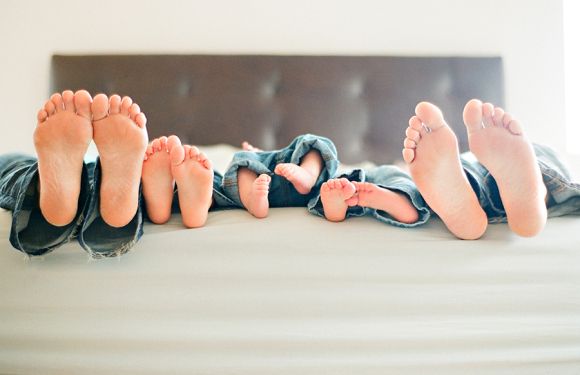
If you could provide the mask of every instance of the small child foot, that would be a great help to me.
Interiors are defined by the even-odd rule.
[[[128,224],[134,217],[138,207],[140,182],[144,155],[147,148],[148,138],[145,126],[147,120],[138,105],[133,103],[132,99],[128,97],[121,99],[118,95],[114,95],[109,98],[102,93],[94,97],[92,105],[93,121],[93,135],[100,157],[102,176],[100,188],[100,210],[103,220],[109,225],[115,227],[122,227]]]
[[[261,174],[256,178],[252,184],[251,189],[248,195],[247,201],[245,205],[247,210],[254,216],[257,218],[263,218],[267,217],[269,209],[269,200],[268,202],[269,186],[271,181],[271,177],[266,174]]]
[[[81,187],[81,181],[84,156],[92,138],[93,131],[91,121],[91,103],[92,99],[89,93],[83,90],[74,93],[67,90],[60,94],[53,94],[38,113],[38,123],[34,133],[34,143],[38,158],[38,163],[40,194],[39,204],[43,217],[51,224],[55,226],[63,226],[72,222],[76,215]]]
[[[283,163],[276,165],[274,173],[283,177],[289,181],[299,193],[305,195],[309,193],[316,182],[318,177],[309,172],[308,170],[298,165],[290,163]]]
[[[153,223],[160,224],[166,223],[171,218],[171,210],[174,186],[175,182],[171,172],[171,161],[169,153],[167,136],[153,140],[147,149],[142,169],[142,183],[143,195],[146,206],[148,217]]]
[[[242,144],[242,148],[244,151],[257,152],[262,152],[263,150],[256,147],[255,147],[246,141],[245,140]]]
[[[430,103],[423,102],[418,104],[415,110],[416,116],[411,117],[404,142],[403,158],[409,166],[412,177],[424,199],[433,210],[443,221],[449,230],[457,237],[463,239],[476,239],[482,236],[487,227],[487,218],[463,170],[460,160],[457,139],[454,133],[445,122],[439,108]]]
[[[208,216],[208,212],[212,204],[213,190],[213,173],[212,164],[205,154],[201,152],[197,147],[188,145],[182,146],[179,138],[175,136],[170,136],[168,143],[172,162],[171,169],[172,174],[176,181],[179,200],[179,204],[183,223],[187,228],[197,228],[202,226],[206,223]]]
[[[331,179],[322,184],[321,189],[321,199],[326,219],[333,222],[339,222],[345,219],[348,206],[347,201],[353,197],[356,191],[355,185],[346,178],[341,178],[339,179]]]
[[[497,182],[502,202],[506,212],[509,226],[516,234],[527,237],[536,235],[543,229],[547,218],[547,211],[545,202],[547,191],[541,175],[532,145],[525,136],[520,123],[500,108],[474,99],[467,103],[464,110],[464,121],[468,131],[470,149],[482,165],[486,167]]]
[[[352,206],[357,205],[363,207],[368,207],[386,212],[396,220],[407,224],[415,223],[418,219],[418,213],[407,197],[402,194],[386,189],[380,187],[375,184],[366,182],[353,182],[356,188],[357,193],[351,199],[347,200],[347,205]]]

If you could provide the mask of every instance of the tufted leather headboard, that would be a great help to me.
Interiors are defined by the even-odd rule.
[[[129,95],[139,104],[147,116],[150,138],[172,134],[180,136],[184,142],[201,145],[227,143],[237,146],[245,139],[259,147],[271,150],[286,145],[295,136],[302,133],[312,133],[326,136],[335,141],[341,161],[351,163],[369,160],[379,163],[390,163],[400,159],[404,130],[416,104],[423,100],[432,101],[443,109],[447,120],[458,133],[462,150],[466,149],[466,139],[461,117],[462,109],[466,101],[474,97],[504,105],[502,60],[498,57],[404,57],[382,56],[291,56],[239,55],[113,55],[73,56],[55,55],[52,60],[51,91],[86,89],[93,93]]]

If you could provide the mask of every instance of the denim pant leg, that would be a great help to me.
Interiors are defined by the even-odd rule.
[[[395,219],[384,211],[368,207],[364,207],[356,206],[348,208],[346,217],[360,216],[369,215],[380,221],[394,226],[407,228],[421,225],[427,222],[431,216],[431,211],[421,196],[410,176],[397,167],[386,165],[373,168],[367,171],[359,169],[355,169],[351,173],[338,176],[346,178],[350,181],[367,182],[373,183],[382,188],[406,195],[409,200],[418,212],[419,218],[416,222],[410,224],[401,222]],[[308,207],[309,212],[318,216],[324,217],[324,212],[319,193],[319,195],[309,202]]]
[[[336,148],[328,138],[307,134],[296,137],[285,149],[272,151],[254,152],[243,151],[235,154],[224,176],[222,186],[225,195],[239,207],[243,207],[239,194],[237,174],[239,168],[247,168],[257,174],[269,174],[272,179],[270,186],[268,198],[270,207],[306,206],[311,199],[318,195],[321,184],[335,175],[339,164]],[[277,164],[286,163],[299,164],[302,158],[308,153],[314,150],[319,151],[323,161],[323,168],[314,186],[309,194],[303,195],[299,193],[289,181],[273,172]]]
[[[87,166],[83,167],[81,182],[81,190],[78,202],[78,208],[76,216],[70,224],[63,226],[53,226],[45,220],[41,213],[39,205],[39,193],[38,186],[39,180],[37,159],[32,157],[19,154],[0,155],[0,207],[12,211],[12,222],[10,234],[10,241],[13,247],[29,255],[35,256],[48,253],[65,243],[74,237],[83,218],[82,213],[88,203],[89,193],[89,176]]]
[[[143,209],[141,188],[139,194],[139,202],[137,212],[131,221],[123,227],[117,228],[111,226],[104,222],[100,214],[100,189],[101,169],[99,159],[96,162],[88,164],[89,173],[92,177],[91,192],[89,202],[84,213],[85,219],[82,223],[78,236],[79,243],[93,258],[114,257],[122,255],[131,249],[141,237],[143,233]]]
[[[580,185],[571,181],[570,173],[553,151],[546,146],[533,144],[534,149],[543,180],[548,192],[548,200],[547,205],[549,217],[580,214]],[[461,154],[462,164],[470,183],[476,194],[482,207],[486,213],[490,223],[500,223],[507,222],[507,216],[501,199],[496,181],[486,168],[470,153]]]

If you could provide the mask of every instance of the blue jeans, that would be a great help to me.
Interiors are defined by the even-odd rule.
[[[48,253],[67,242],[76,237],[83,248],[94,258],[117,256],[127,252],[139,239],[143,232],[142,210],[140,206],[132,221],[122,228],[111,227],[103,221],[99,211],[100,201],[99,193],[100,181],[100,165],[99,161],[84,164],[81,181],[81,192],[79,198],[77,212],[75,218],[70,224],[60,227],[52,225],[45,220],[40,211],[39,204],[39,185],[38,164],[35,158],[19,154],[0,155],[0,207],[12,211],[12,223],[10,235],[10,241],[13,247],[29,255],[42,255]]]
[[[408,174],[397,167],[388,165],[384,165],[366,170],[356,169],[349,173],[338,176],[338,178],[346,178],[350,181],[369,182],[389,190],[406,195],[409,200],[418,212],[419,216],[418,221],[410,224],[401,222],[395,219],[384,211],[368,207],[353,206],[348,209],[345,217],[370,216],[382,222],[392,225],[405,228],[414,227],[421,225],[428,221],[432,213],[420,194],[415,184]],[[308,205],[309,212],[318,216],[324,217],[324,211],[320,197],[318,194]]]
[[[322,183],[334,176],[338,167],[337,151],[332,141],[326,138],[309,134],[296,137],[287,147],[280,150],[257,152],[242,151],[235,154],[224,176],[222,185],[225,195],[239,207],[243,207],[239,194],[237,173],[240,168],[247,168],[257,174],[269,174],[272,179],[270,185],[268,198],[270,207],[281,207],[306,206],[311,200],[319,195],[319,190]],[[299,164],[302,158],[309,152],[314,150],[319,151],[324,164],[321,172],[314,186],[309,194],[303,195],[299,193],[289,181],[273,172],[277,164],[284,163]]]
[[[570,173],[553,150],[546,146],[534,144],[534,149],[543,180],[548,192],[547,208],[549,217],[554,217],[566,215],[580,215],[580,184],[572,182]],[[462,154],[462,164],[472,187],[478,197],[480,204],[486,213],[490,223],[498,223],[507,222],[507,217],[499,193],[497,183],[486,168],[478,162],[471,153]]]
[[[394,166],[382,166],[366,171],[359,169],[338,177],[345,177],[351,181],[370,182],[390,190],[405,194],[419,213],[419,220],[411,225],[397,221],[384,212],[369,208],[356,206],[348,208],[347,217],[369,215],[382,222],[401,227],[413,227],[426,223],[433,213],[422,198],[410,176]],[[534,145],[534,149],[544,182],[547,188],[548,194],[547,208],[549,217],[554,217],[566,215],[580,215],[580,184],[572,182],[570,173],[551,149],[545,146]],[[486,168],[470,153],[461,154],[461,162],[472,188],[475,192],[481,206],[487,214],[489,223],[496,223],[507,222],[507,216],[500,197],[497,183]],[[308,207],[311,213],[320,216],[324,216],[324,211],[319,196],[311,201]]]
[[[46,254],[76,237],[83,248],[94,258],[119,256],[127,252],[136,244],[143,234],[144,209],[141,198],[135,215],[129,224],[121,228],[111,227],[103,221],[99,211],[100,201],[99,193],[101,169],[99,161],[86,163],[83,168],[77,214],[71,223],[61,227],[53,226],[45,220],[40,211],[39,205],[38,176],[38,164],[35,158],[19,154],[0,155],[0,207],[12,211],[12,224],[10,234],[10,241],[13,247],[31,256]],[[214,177],[214,207],[231,207],[236,205],[226,197],[221,189],[222,176],[215,172]]]

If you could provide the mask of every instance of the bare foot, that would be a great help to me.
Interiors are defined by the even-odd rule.
[[[443,116],[439,108],[430,103],[424,102],[418,104],[415,110],[416,116],[411,117],[404,142],[403,159],[408,163],[411,174],[421,194],[430,207],[443,221],[449,230],[457,237],[463,239],[476,239],[482,236],[487,227],[487,218],[463,170],[460,160],[457,140],[453,132],[444,121]]]
[[[77,213],[80,190],[84,156],[91,140],[93,131],[91,121],[91,103],[92,99],[89,93],[83,90],[74,93],[67,90],[60,94],[53,94],[50,99],[38,113],[38,123],[33,137],[38,159],[40,199],[39,203],[42,214],[49,223],[55,226],[63,226],[71,223]]]
[[[160,224],[166,223],[171,217],[171,209],[175,182],[171,172],[171,161],[169,153],[167,137],[161,137],[152,141],[147,148],[145,158],[142,169],[143,196],[146,204],[147,213],[150,219],[153,223]]]
[[[143,157],[146,151],[148,138],[145,126],[147,120],[138,105],[133,103],[131,98],[127,97],[121,98],[117,95],[112,95],[109,100],[106,95],[100,94],[94,97],[92,106],[93,120],[93,135],[100,157],[102,176],[100,191],[100,210],[103,220],[109,225],[115,227],[122,227],[128,224],[133,218],[138,208],[139,190],[142,169]]]
[[[509,226],[516,234],[527,237],[533,236],[539,233],[545,225],[547,217],[547,211],[545,202],[547,190],[543,182],[532,145],[525,136],[519,122],[506,113],[500,108],[475,99],[468,102],[465,107],[463,116],[468,131],[470,148],[481,164],[486,167],[497,182],[503,204],[506,211]]]
[[[256,147],[255,147],[246,141],[245,140],[242,144],[242,148],[244,151],[257,152],[262,152],[263,150]]]
[[[326,219],[333,222],[339,222],[344,220],[345,218],[348,207],[347,201],[353,197],[356,191],[355,185],[346,178],[342,178],[338,179],[331,179],[322,184],[321,189],[321,199]]]
[[[213,186],[213,171],[211,162],[204,153],[200,152],[197,147],[188,145],[182,146],[180,140],[175,136],[171,136],[168,141],[170,154],[172,162],[171,169],[172,174],[177,184],[180,208],[183,224],[189,228],[195,228],[203,226],[207,222],[208,212],[212,204]]]
[[[263,218],[267,217],[269,209],[269,200],[268,202],[269,186],[272,178],[266,174],[262,174],[258,176],[253,172],[245,168],[241,168],[238,172],[238,183],[241,201],[244,206],[251,214],[257,218]]]
[[[416,222],[419,218],[417,211],[406,196],[402,194],[386,189],[380,187],[372,183],[364,182],[353,182],[357,193],[350,199],[346,202],[349,206],[353,206],[357,205],[363,207],[368,207],[384,211],[398,221],[410,224]]]
[[[314,175],[305,168],[295,164],[289,163],[283,163],[276,165],[274,173],[283,177],[289,181],[299,193],[304,195],[310,193],[311,189],[315,184],[318,178],[318,175]]]

